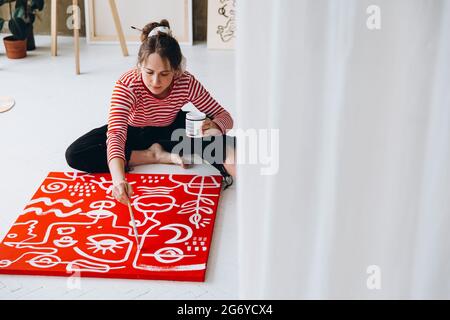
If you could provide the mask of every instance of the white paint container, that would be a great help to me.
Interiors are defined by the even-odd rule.
[[[186,114],[186,135],[189,137],[197,138],[198,137],[202,137],[202,133],[201,129],[204,121],[206,118],[206,114],[198,111],[192,111]]]

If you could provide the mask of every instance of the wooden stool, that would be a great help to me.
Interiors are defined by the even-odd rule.
[[[123,56],[128,56],[128,52],[126,43],[116,5],[115,0],[109,0],[109,3],[115,26],[122,50]],[[57,0],[52,0],[51,5],[51,56],[57,56]],[[74,10],[74,38],[75,58],[76,74],[80,74],[80,64],[79,41],[79,37],[80,21],[79,10]],[[78,7],[78,0],[72,0],[72,5]]]

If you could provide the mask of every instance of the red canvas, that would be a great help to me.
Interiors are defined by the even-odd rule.
[[[128,207],[116,201],[111,194],[112,183],[110,174],[85,174],[69,172],[51,172],[44,181],[3,240],[0,246],[0,273],[66,276],[70,276],[75,273],[83,277],[93,277],[204,281],[216,212],[221,189],[222,176],[209,176],[153,174],[127,174],[127,179],[133,187],[134,193],[131,199],[140,244],[138,248],[133,230]]]

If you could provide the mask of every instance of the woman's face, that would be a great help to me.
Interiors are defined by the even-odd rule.
[[[169,59],[162,59],[160,55],[156,53],[151,53],[141,67],[142,78],[144,83],[151,92],[156,96],[163,96],[169,92],[172,81],[174,77],[174,73],[168,60]]]

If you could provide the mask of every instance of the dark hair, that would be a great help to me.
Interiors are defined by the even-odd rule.
[[[147,59],[150,54],[157,53],[163,58],[167,58],[173,70],[180,71],[183,58],[178,41],[173,37],[163,32],[160,32],[156,35],[149,37],[150,32],[155,28],[162,26],[170,28],[169,22],[165,19],[164,19],[159,22],[151,22],[144,26],[141,35],[141,44],[138,55],[138,65],[141,65]]]

